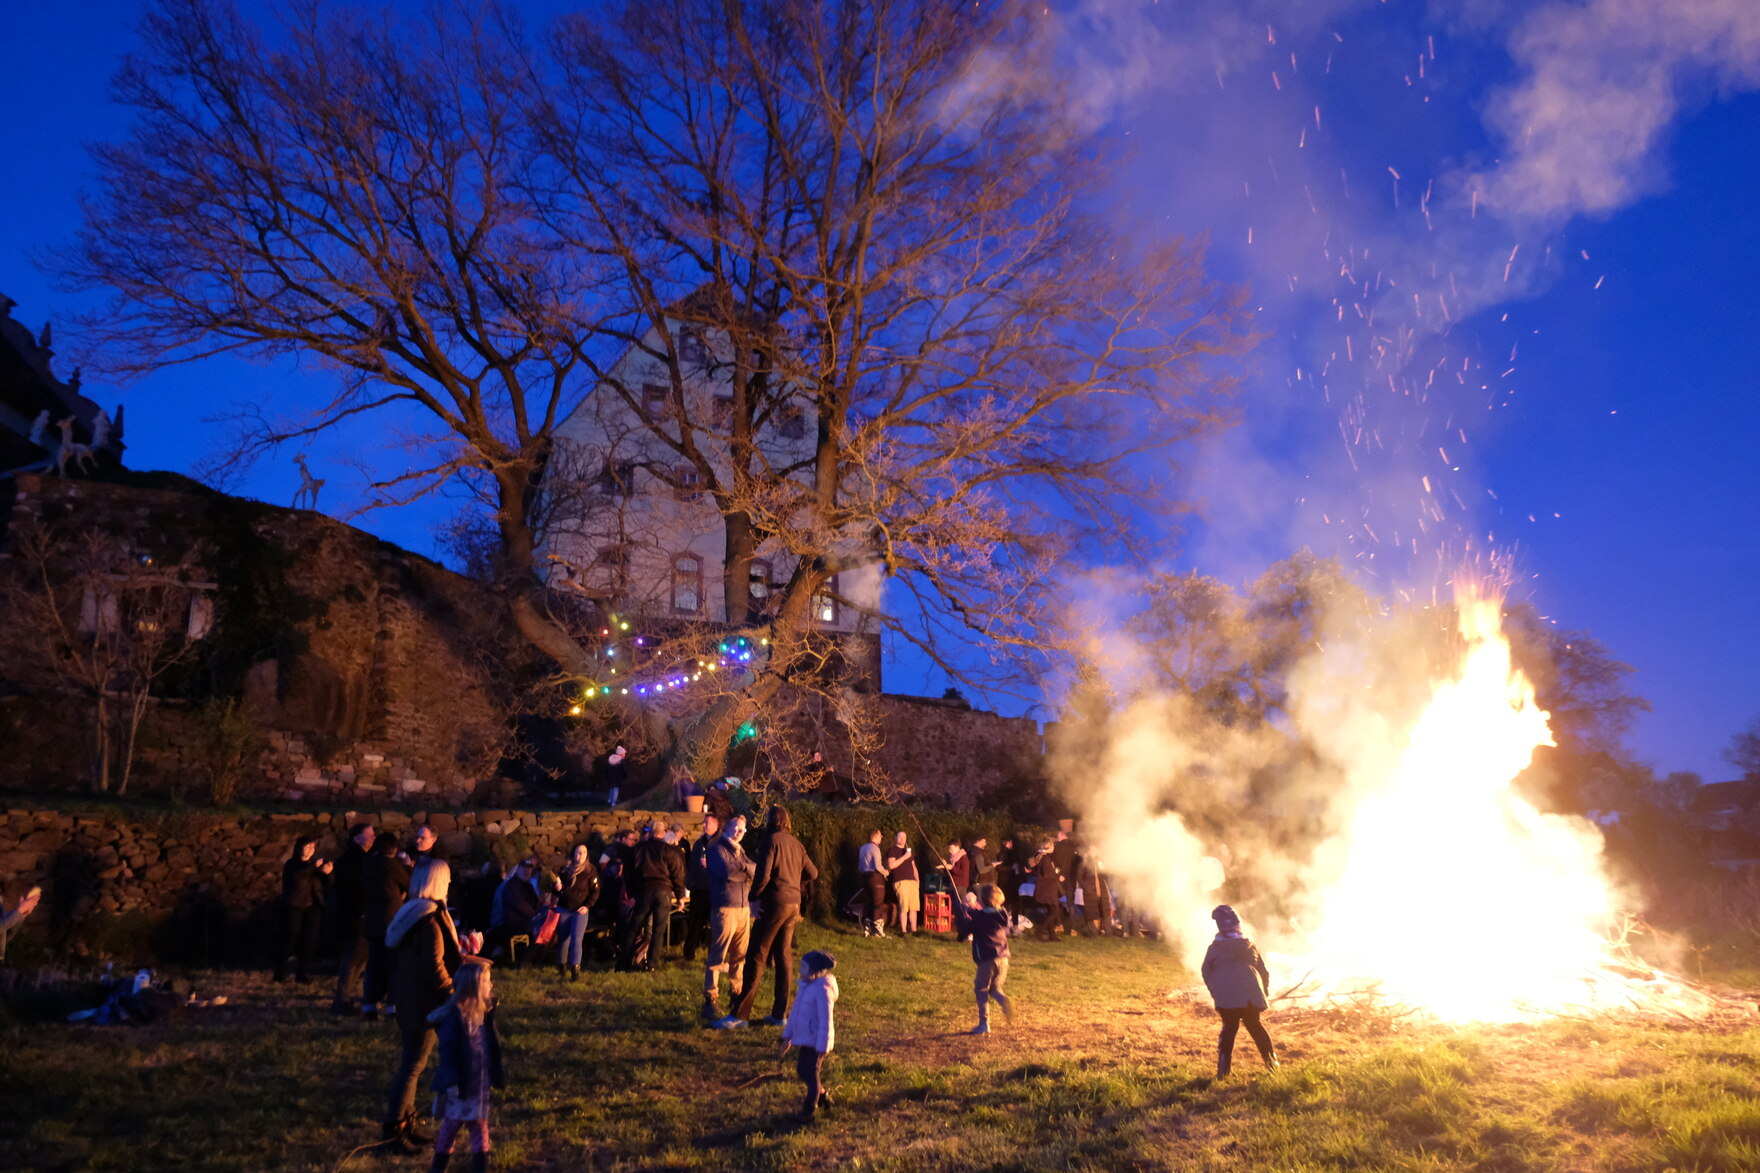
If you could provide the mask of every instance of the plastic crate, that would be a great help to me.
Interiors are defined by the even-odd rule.
[[[923,919],[925,930],[932,932],[952,932],[953,922],[950,893],[936,892],[925,896]]]

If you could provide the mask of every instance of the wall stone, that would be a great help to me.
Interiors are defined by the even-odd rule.
[[[131,543],[147,542],[167,561],[200,543],[213,565],[201,567],[217,603],[209,659],[232,666],[237,692],[268,731],[268,745],[240,797],[333,804],[429,801],[443,805],[512,801],[516,790],[499,784],[498,766],[508,742],[513,682],[528,652],[489,590],[430,561],[318,513],[239,500],[163,474],[115,474],[178,487],[18,476],[7,527],[41,523],[72,531],[96,529]],[[84,781],[83,731],[39,667],[0,647],[0,733],[0,777],[39,788],[74,789]],[[153,794],[199,790],[195,734],[189,715],[174,701],[158,704],[150,716],[151,733],[137,757],[137,790]]]
[[[132,918],[155,941],[168,923],[200,914],[207,926],[255,926],[256,934],[272,933],[281,872],[296,837],[319,835],[319,857],[335,858],[345,846],[348,826],[363,821],[407,841],[424,822],[434,827],[459,876],[512,851],[534,851],[547,869],[559,866],[576,844],[655,821],[681,823],[691,837],[702,832],[702,814],[619,810],[536,811],[497,809],[406,813],[393,810],[234,814],[192,812],[126,817],[119,811],[70,811],[16,800],[0,812],[0,885],[10,906],[32,884],[44,888],[43,906],[15,934],[15,944],[30,936],[65,947],[90,949],[95,927],[119,918]]]

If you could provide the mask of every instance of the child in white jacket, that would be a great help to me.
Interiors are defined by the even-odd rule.
[[[782,1033],[782,1054],[785,1058],[790,1046],[798,1046],[797,1073],[804,1086],[805,1096],[801,1116],[803,1120],[811,1120],[819,1107],[829,1107],[832,1101],[822,1084],[822,1064],[835,1043],[834,1008],[838,993],[838,984],[831,972],[837,963],[830,954],[815,949],[802,956],[794,1001]]]

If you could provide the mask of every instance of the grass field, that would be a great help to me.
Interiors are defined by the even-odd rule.
[[[569,986],[547,971],[498,975],[511,1085],[496,1107],[494,1167],[505,1169],[974,1170],[1054,1169],[1389,1170],[1760,1170],[1760,1023],[1582,1021],[1458,1031],[1382,1017],[1318,1012],[1274,1014],[1268,1021],[1286,1065],[1266,1075],[1243,1034],[1233,1077],[1214,1081],[1215,1020],[1207,1005],[1169,994],[1186,980],[1162,946],[1144,941],[1020,942],[1010,982],[1020,1008],[1015,1025],[972,1039],[969,953],[949,940],[865,941],[850,933],[807,927],[803,942],[839,956],[838,1048],[826,1068],[838,1105],[806,1127],[790,1122],[799,1088],[778,1058],[774,1027],[724,1034],[700,1030],[693,1018],[701,971],[679,965],[654,975],[594,973]],[[383,1160],[350,1150],[375,1140],[383,1090],[395,1060],[395,1028],[330,1017],[326,989],[274,987],[255,974],[210,974],[198,981],[231,1004],[148,1028],[101,1028],[37,1022],[0,1027],[0,1169],[41,1171],[426,1169],[426,1157]]]

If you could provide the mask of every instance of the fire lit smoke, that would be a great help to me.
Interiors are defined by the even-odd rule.
[[[1208,942],[1210,906],[1226,898],[1244,912],[1251,932],[1274,958],[1273,987],[1291,1004],[1377,1004],[1417,1009],[1447,1021],[1509,1021],[1584,1008],[1692,1008],[1696,998],[1677,983],[1614,961],[1607,937],[1619,918],[1597,826],[1583,818],[1541,814],[1514,785],[1536,749],[1552,740],[1530,682],[1515,668],[1500,623],[1500,601],[1460,587],[1453,608],[1457,632],[1438,668],[1433,626],[1404,627],[1389,618],[1336,624],[1291,675],[1290,728],[1219,723],[1184,696],[1138,696],[1110,720],[1073,725],[1056,747],[1059,772],[1081,815],[1081,838],[1102,861],[1124,899],[1152,909],[1192,970]],[[1272,829],[1293,819],[1314,833],[1291,838]]]

